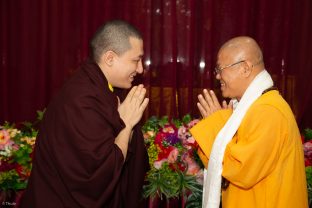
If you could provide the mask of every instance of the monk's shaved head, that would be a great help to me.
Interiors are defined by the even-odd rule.
[[[259,46],[256,41],[252,38],[247,36],[241,36],[231,39],[223,44],[219,51],[219,54],[226,54],[227,57],[235,61],[247,60],[251,62],[253,66],[254,65],[259,63],[263,61],[263,57],[262,52]]]
[[[135,27],[124,21],[118,20],[114,20],[108,22],[104,25],[99,28],[92,39],[90,43],[91,53],[92,58],[98,63],[102,55],[107,51],[111,50],[120,55],[121,55],[125,52],[131,48],[130,42],[130,37],[136,38],[142,41],[142,37],[139,31]]]
[[[220,80],[222,95],[225,97],[240,99],[243,95],[245,91],[253,80],[260,72],[264,70],[264,65],[262,52],[259,46],[255,40],[250,37],[244,36],[240,36],[231,39],[223,44],[218,53],[217,62],[216,73],[216,79]]]

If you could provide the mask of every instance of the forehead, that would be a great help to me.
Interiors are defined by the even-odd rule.
[[[131,46],[131,48],[126,52],[129,53],[135,56],[142,56],[143,54],[143,40],[141,39],[136,38],[132,37],[129,38],[129,42]]]
[[[232,57],[231,53],[227,50],[221,50],[218,52],[217,59],[217,65],[221,65],[226,64],[230,61],[232,60]]]
[[[231,64],[231,62],[233,62],[238,61],[241,57],[242,56],[241,51],[237,50],[236,50],[233,48],[223,48],[225,49],[220,49],[217,56],[217,64],[220,65],[227,64]]]

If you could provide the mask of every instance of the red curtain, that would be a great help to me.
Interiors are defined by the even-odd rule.
[[[204,88],[214,89],[218,92],[219,87],[212,73],[214,68],[217,50],[227,39],[240,35],[248,35],[254,37],[263,49],[266,68],[273,76],[277,86],[296,114],[297,120],[302,127],[312,126],[312,86],[310,82],[312,75],[312,58],[310,49],[312,45],[312,2],[308,0],[279,0],[273,1],[269,0],[255,1],[243,0],[233,1],[221,0],[217,1],[209,0],[135,0],[128,1],[120,0],[22,0],[0,0],[0,38],[1,60],[0,83],[0,124],[4,121],[17,122],[34,119],[36,110],[45,108],[62,84],[88,55],[88,41],[99,25],[110,19],[124,19],[138,27],[143,32],[145,48],[145,74],[136,81],[143,82],[148,89],[148,96],[151,100],[145,115],[145,119],[152,115],[167,115],[171,117],[180,117],[187,113],[198,116],[198,112],[196,107],[197,95]]]

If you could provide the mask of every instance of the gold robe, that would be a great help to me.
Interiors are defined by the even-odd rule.
[[[229,188],[222,192],[222,207],[229,208],[304,208],[308,207],[306,178],[305,173],[303,150],[300,134],[293,114],[289,106],[277,91],[270,91],[261,96],[251,105],[241,123],[235,135],[226,148],[223,160],[223,169],[222,176],[230,182]],[[200,122],[191,129],[191,133],[199,144],[200,148],[199,152],[202,160],[207,168],[210,153],[214,140],[230,116],[232,112],[231,110],[220,110]]]

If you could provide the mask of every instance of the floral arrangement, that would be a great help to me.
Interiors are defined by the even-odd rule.
[[[169,122],[168,117],[164,117],[160,119],[152,117],[146,122],[142,129],[149,157],[150,170],[147,174],[146,179],[146,184],[143,188],[143,193],[144,197],[149,197],[153,198],[158,197],[161,199],[165,198],[168,200],[172,198],[178,198],[182,199],[182,207],[201,207],[202,188],[203,176],[203,166],[197,154],[197,149],[198,145],[188,130],[195,125],[199,120],[191,120],[191,116],[187,115],[181,120],[174,119]]]
[[[27,122],[23,123],[20,128],[15,127],[15,125],[5,122],[0,128],[0,191],[9,192],[14,192],[25,189],[29,178],[32,166],[32,161],[33,151],[37,134],[38,131],[34,128],[34,124]],[[38,111],[38,122],[42,117],[44,112]]]
[[[4,125],[0,127],[0,190],[5,191],[11,190],[15,191],[20,190],[26,188],[27,183],[30,173],[32,165],[32,155],[36,137],[37,133],[35,130],[31,129],[24,131],[19,130],[9,123],[5,123]]]
[[[308,128],[303,131],[302,136],[303,147],[304,151],[305,163],[306,169],[305,167],[306,173],[307,183],[309,203],[309,206],[312,206],[312,129]]]

